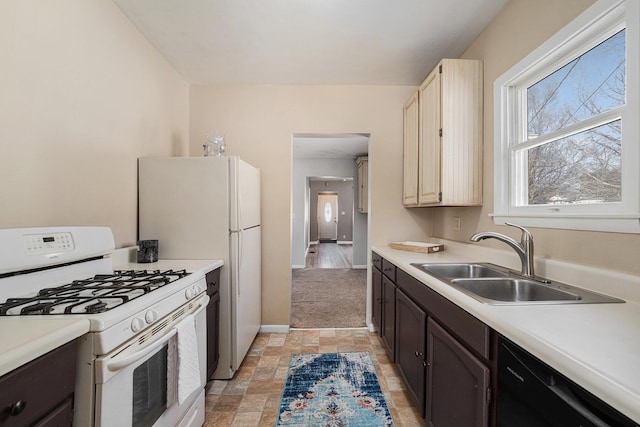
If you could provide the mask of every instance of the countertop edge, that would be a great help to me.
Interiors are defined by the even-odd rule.
[[[13,340],[3,338],[3,334],[11,334],[22,333],[15,328],[29,329],[33,337],[24,337],[24,342],[5,349],[0,354],[0,377],[73,340],[89,332],[90,324],[89,319],[76,319],[72,320],[64,319],[39,319],[7,318],[0,320],[1,329],[0,334],[0,341],[7,343]]]

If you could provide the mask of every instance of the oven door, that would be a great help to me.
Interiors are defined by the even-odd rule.
[[[154,327],[105,356],[99,356],[96,360],[96,386],[95,427],[122,426],[200,426],[204,421],[204,387],[206,383],[206,308],[208,297],[204,294],[155,323]],[[193,316],[195,327],[198,363],[200,373],[199,384],[182,403],[178,403],[177,392],[178,383],[177,326],[184,321],[190,321],[189,316]]]

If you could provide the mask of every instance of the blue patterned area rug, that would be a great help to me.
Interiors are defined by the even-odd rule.
[[[347,352],[341,353],[307,354],[292,354],[281,402],[277,426],[334,427],[362,427],[395,426],[384,398],[369,352]]]

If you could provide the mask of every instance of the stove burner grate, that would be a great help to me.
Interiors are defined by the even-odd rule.
[[[22,298],[10,298],[0,305],[0,316],[23,315],[72,314],[91,314],[102,313],[169,284],[188,275],[187,270],[117,270],[110,274],[99,274],[87,279],[77,280],[67,284],[55,287],[41,289],[35,296]]]

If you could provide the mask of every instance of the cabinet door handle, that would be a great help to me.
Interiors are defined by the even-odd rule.
[[[27,405],[27,401],[19,400],[9,406],[9,412],[11,416],[16,416],[23,412]]]

